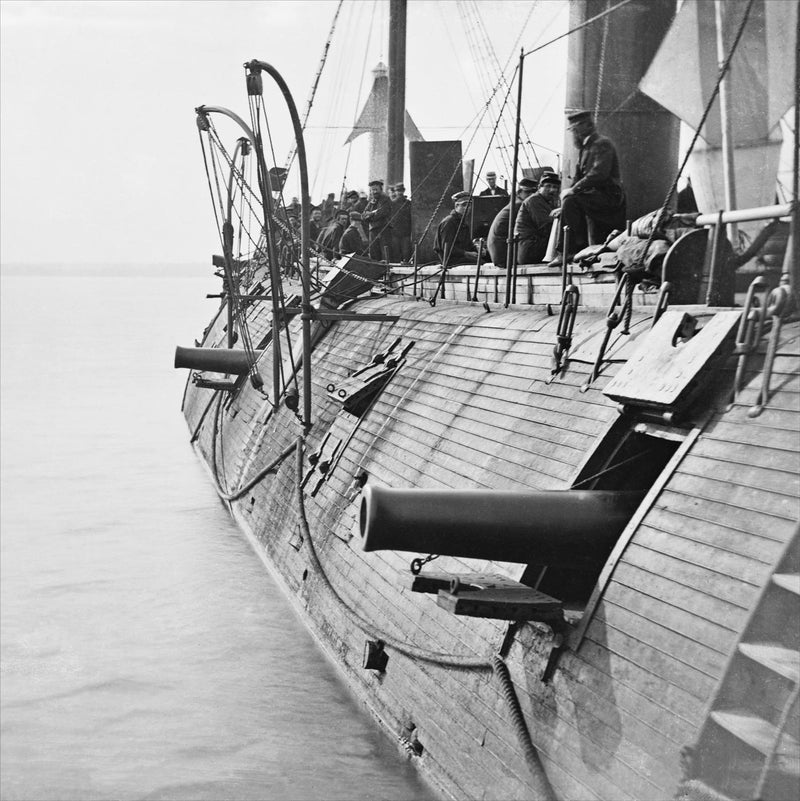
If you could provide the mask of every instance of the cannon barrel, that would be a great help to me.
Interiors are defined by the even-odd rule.
[[[250,367],[245,350],[240,349],[184,347],[177,345],[175,355],[175,367],[237,375],[244,375],[248,373]],[[263,351],[254,351],[257,360],[261,355]]]
[[[360,527],[364,551],[395,550],[512,562],[581,567],[601,565],[645,494],[640,491],[586,491],[582,490],[519,492],[484,490],[394,489],[367,485],[363,491],[360,512]]]

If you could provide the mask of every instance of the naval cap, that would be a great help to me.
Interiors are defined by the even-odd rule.
[[[459,191],[451,196],[451,200],[455,203],[471,199],[470,193],[466,191]]]
[[[397,191],[405,191],[405,187],[403,183],[398,183],[394,185],[394,189]]]
[[[351,190],[347,192],[346,197],[349,198],[353,197],[358,198],[359,196],[359,192],[355,190]]]
[[[361,221],[362,219],[362,214],[356,211],[351,211],[349,214],[349,219],[352,221]]]
[[[368,186],[372,187],[373,186],[379,186],[383,187],[384,183],[383,180],[379,179],[375,179],[371,181],[370,181],[368,185]]]
[[[547,183],[560,184],[561,180],[559,176],[555,173],[551,171],[545,171],[541,176],[539,182],[540,185]]]
[[[535,190],[537,187],[537,183],[535,180],[528,178],[524,178],[519,181],[518,188],[524,189]]]
[[[567,119],[570,126],[572,126],[580,122],[587,121],[592,121],[592,115],[590,111],[586,110],[576,110],[571,112],[567,113]]]

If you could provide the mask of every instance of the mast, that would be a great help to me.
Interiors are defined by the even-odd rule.
[[[403,182],[404,177],[404,142],[405,96],[406,26],[406,0],[390,0],[388,60],[389,64],[387,171],[386,178],[388,184]]]
[[[678,165],[679,119],[639,90],[638,85],[669,28],[676,10],[676,0],[634,0],[605,18],[576,32],[569,39],[566,110],[571,112],[583,109],[593,112],[599,131],[613,140],[617,146],[623,183],[627,195],[628,217],[635,218],[662,205]],[[570,29],[609,9],[608,0],[575,0],[570,6]],[[565,181],[574,175],[578,152],[569,134],[565,141],[563,167]]]
[[[731,211],[736,209],[736,199],[734,154],[731,121],[732,112],[731,105],[731,94],[729,84],[730,71],[720,82],[719,94],[723,171],[725,203],[725,209]],[[722,0],[715,0],[716,51],[720,70],[726,61],[727,53],[724,38],[724,12]],[[735,246],[737,227],[734,223],[728,226],[728,235]]]

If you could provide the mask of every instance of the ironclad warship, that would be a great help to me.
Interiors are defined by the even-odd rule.
[[[398,263],[347,255],[329,262],[311,253],[306,153],[300,116],[279,70],[258,59],[246,64],[250,122],[217,105],[197,108],[197,121],[216,183],[222,254],[213,260],[223,280],[220,308],[194,347],[177,349],[176,366],[191,368],[182,404],[192,441],[226,506],[354,692],[443,797],[512,799],[794,799],[800,796],[800,508],[800,347],[797,179],[797,4],[756,0],[663,2],[586,0],[571,3],[567,111],[589,109],[618,146],[632,221],[624,232],[591,231],[594,242],[570,262],[519,265],[511,235],[508,265],[439,263],[429,257],[432,231],[451,192],[473,189],[459,142],[410,142],[411,182],[418,234],[414,259]],[[288,165],[272,164],[263,139],[263,85],[269,79],[281,88],[295,130],[302,210],[299,236],[287,224],[283,191]],[[404,0],[392,0],[388,79],[385,159],[388,180],[404,180]],[[538,176],[519,146],[520,103],[509,203],[513,219],[518,179]],[[673,198],[688,163],[700,212],[677,214]],[[479,241],[497,201],[475,198],[465,223]],[[780,119],[791,145],[789,180],[777,181]],[[241,134],[232,153],[224,149],[213,120],[232,119]],[[248,207],[260,226],[249,246],[235,232]],[[679,114],[695,136],[679,165]],[[560,167],[566,184],[576,163],[568,150]],[[255,160],[256,179],[248,185],[245,159]],[[744,189],[741,175],[767,179]],[[524,47],[514,77],[522,86]],[[734,225],[753,232],[747,247]],[[685,77],[692,61],[700,79]]]

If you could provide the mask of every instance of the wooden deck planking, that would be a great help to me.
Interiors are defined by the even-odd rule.
[[[625,561],[647,570],[657,571],[662,575],[688,587],[703,586],[707,592],[731,604],[745,609],[749,608],[757,591],[754,585],[741,579],[735,579],[723,572],[697,564],[691,560],[674,555],[661,553],[639,543],[637,538],[626,548]]]
[[[716,647],[717,641],[710,644],[698,642],[698,637],[686,633],[687,617],[653,599],[634,591],[629,590],[621,585],[609,587],[604,605],[604,615],[607,629],[625,632],[629,640],[634,640],[643,651],[658,652],[663,658],[664,664],[670,663],[670,672],[699,673],[715,681],[726,664],[726,655]]]
[[[763,582],[765,572],[769,570],[769,565],[763,562],[758,562],[746,557],[710,546],[682,537],[674,532],[657,530],[649,521],[638,528],[634,541],[638,546],[648,548],[667,557],[672,557],[686,561],[719,575],[723,575],[731,579],[755,585]]]
[[[767,426],[757,424],[758,417],[745,423],[730,422],[721,414],[707,426],[701,438],[701,442],[712,441],[710,442],[736,443],[744,445],[754,445],[774,451],[786,451],[790,453],[796,453],[795,443],[788,436],[785,428],[771,428]]]
[[[742,461],[732,462],[711,459],[699,449],[687,455],[681,464],[680,472],[699,477],[713,476],[715,481],[723,481],[732,486],[743,486],[777,496],[782,495],[797,499],[800,495],[800,474],[782,469],[778,466],[762,467]],[[731,446],[731,451],[735,450],[736,446]]]
[[[703,502],[708,501],[727,506],[730,510],[730,519],[735,520],[738,509],[772,517],[776,523],[781,520],[792,523],[797,519],[795,500],[787,495],[777,495],[771,492],[752,488],[742,484],[717,480],[713,477],[690,474],[681,469],[675,473],[668,485],[669,490]]]
[[[672,654],[646,641],[638,633],[634,636],[606,620],[606,608],[597,616],[590,627],[589,638],[608,649],[612,660],[616,657],[623,657],[661,683],[663,689],[663,684],[671,684],[678,688],[685,690],[697,700],[704,701],[708,698],[715,685],[717,677],[675,658]],[[642,626],[646,636],[651,637],[656,634],[655,628],[647,625],[645,620],[630,613],[626,615],[620,607],[608,610],[609,615],[621,625],[632,623]],[[674,714],[674,712],[664,709],[665,713]]]
[[[669,613],[670,606],[681,609],[692,617],[684,619],[686,623],[693,621],[699,630],[708,631],[709,638],[726,638],[728,634],[735,631],[736,624],[747,611],[698,588],[690,587],[636,565],[620,564],[609,586],[612,593],[617,592],[616,584],[630,591],[661,601],[666,607],[665,615]]]
[[[771,564],[783,548],[783,541],[763,538],[752,532],[737,530],[725,525],[706,521],[701,525],[690,527],[688,523],[696,518],[685,516],[663,505],[663,496],[646,516],[647,524],[663,532],[673,532],[676,536],[765,564]]]

